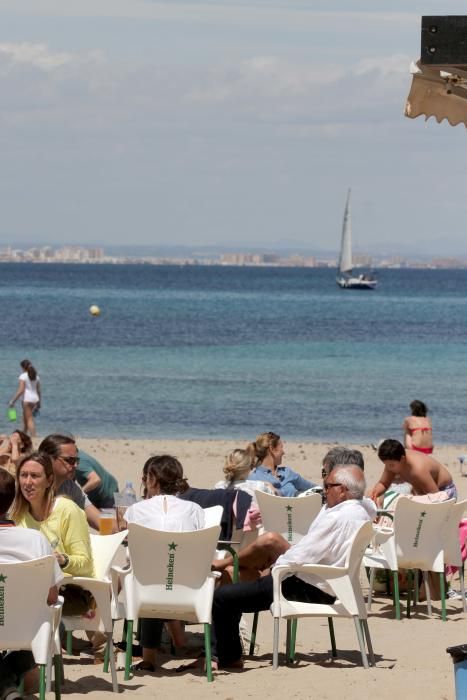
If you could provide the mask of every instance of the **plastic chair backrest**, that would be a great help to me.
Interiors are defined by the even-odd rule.
[[[329,582],[334,589],[340,601],[348,611],[349,613],[354,615],[358,613],[361,617],[366,618],[366,609],[360,583],[360,571],[363,557],[366,549],[374,536],[373,525],[369,522],[364,522],[356,532],[346,558],[345,567],[348,571],[348,575],[351,585],[351,591],[345,583],[345,579],[342,581],[331,579]]]
[[[95,578],[100,579],[104,579],[109,577],[110,568],[117,553],[119,547],[127,535],[128,531],[125,530],[111,535],[100,535],[91,533],[90,538],[95,574]]]
[[[219,505],[208,507],[204,509],[205,521],[205,528],[211,527],[215,525],[220,525],[223,514],[223,506]]]
[[[322,504],[321,495],[315,494],[301,498],[283,497],[272,495],[258,490],[255,492],[263,526],[266,531],[279,532],[290,544],[295,544],[307,533],[312,522],[321,510]]]
[[[50,647],[52,629],[53,611],[47,604],[47,598],[49,590],[54,583],[53,577],[55,557],[51,555],[29,561],[16,563],[0,563],[0,649],[31,649],[37,664],[47,664]]]
[[[443,554],[444,536],[444,531],[450,516],[454,502],[449,501],[433,504],[420,503],[406,498],[399,498],[394,513],[395,548],[399,567],[408,569],[417,568],[423,571],[431,571],[440,572],[444,570],[444,558]]]
[[[459,525],[464,513],[467,509],[467,499],[453,504],[450,515],[444,530],[444,561],[445,565],[462,566],[462,558],[459,534]]]
[[[203,597],[203,589],[209,577],[213,591],[214,582],[211,575],[211,567],[220,533],[220,526],[215,526],[192,532],[173,532],[159,531],[130,522],[128,530],[128,542],[132,572],[128,583],[130,595],[127,599],[127,619],[135,619],[138,615],[145,617],[144,610],[149,612],[156,610],[162,614],[145,616],[165,617],[169,619],[185,619],[181,613],[191,611],[192,615],[187,614],[187,621],[191,620],[193,616],[201,621],[200,616],[208,617],[206,621],[210,621],[212,598],[206,603]]]

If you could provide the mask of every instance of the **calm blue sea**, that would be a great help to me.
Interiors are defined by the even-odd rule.
[[[273,430],[290,439],[369,443],[390,436],[399,437],[401,423],[413,398],[422,399],[430,406],[436,442],[467,442],[466,379],[467,324],[467,270],[380,270],[380,287],[372,293],[338,289],[334,270],[308,269],[118,265],[58,265],[0,264],[1,333],[0,338],[0,399],[6,406],[0,413],[0,430],[7,430],[6,404],[16,388],[20,360],[27,356],[38,367],[43,387],[43,408],[37,424],[40,435],[63,429],[83,436],[209,438],[238,438],[245,442],[264,430]],[[102,312],[100,318],[89,315],[89,305],[98,304]]]

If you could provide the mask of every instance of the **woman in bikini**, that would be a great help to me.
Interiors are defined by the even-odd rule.
[[[427,454],[432,454],[433,450],[432,433],[432,426],[430,418],[427,417],[428,408],[421,400],[413,400],[410,405],[412,415],[405,418],[403,423],[404,439],[404,444],[406,448],[415,450]]]

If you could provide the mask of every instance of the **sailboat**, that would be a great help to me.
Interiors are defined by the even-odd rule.
[[[374,289],[377,285],[377,281],[373,276],[366,274],[361,274],[357,276],[352,275],[353,270],[352,255],[351,232],[351,219],[350,204],[351,190],[349,189],[344,213],[339,264],[340,277],[336,279],[337,283],[341,288],[348,289]]]

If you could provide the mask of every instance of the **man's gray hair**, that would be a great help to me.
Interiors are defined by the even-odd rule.
[[[355,499],[360,500],[363,498],[366,488],[366,482],[362,471],[356,468],[352,468],[348,465],[336,465],[333,470],[333,478],[339,483],[346,487],[350,496]]]
[[[360,467],[363,471],[364,467],[364,461],[362,453],[358,450],[339,446],[337,446],[330,449],[326,454],[322,461],[322,466],[330,472],[338,465],[354,465]]]

